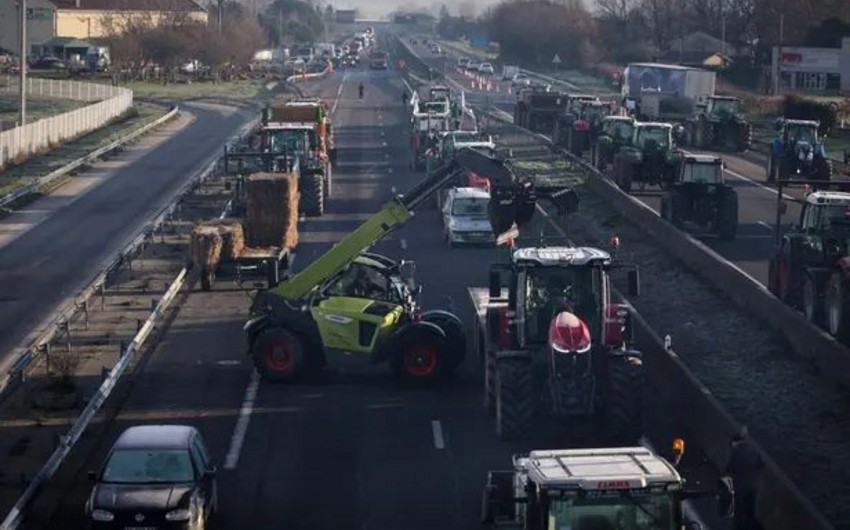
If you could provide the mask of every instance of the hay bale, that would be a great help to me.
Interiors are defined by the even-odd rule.
[[[218,227],[201,225],[196,225],[192,230],[190,242],[190,253],[195,266],[210,271],[214,271],[220,262],[223,243]]]
[[[245,236],[245,245],[253,247],[270,247],[283,245],[291,249],[297,242],[298,198],[298,176],[294,174],[270,173],[256,173],[246,178],[247,214],[244,224]]]
[[[200,223],[205,226],[215,227],[222,239],[221,261],[232,261],[237,259],[240,255],[245,245],[244,238],[244,231],[241,220],[237,219],[215,219]]]

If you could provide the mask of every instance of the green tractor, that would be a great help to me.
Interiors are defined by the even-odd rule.
[[[614,158],[614,180],[625,193],[631,193],[633,183],[638,183],[641,190],[650,185],[665,189],[674,179],[683,155],[676,145],[674,138],[681,135],[681,129],[670,124],[649,122],[650,123],[636,123],[630,143],[623,146]]]
[[[382,209],[301,271],[267,290],[259,291],[252,304],[251,318],[244,327],[248,345],[248,353],[263,379],[293,383],[310,371],[324,367],[329,356],[341,352],[358,356],[372,363],[387,363],[400,378],[415,383],[433,382],[453,373],[463,360],[466,352],[466,334],[460,319],[450,312],[439,310],[423,311],[418,302],[419,288],[413,282],[410,264],[367,252],[370,247],[413,217],[413,209],[427,200],[448,181],[470,171],[488,177],[492,183],[490,222],[495,234],[502,234],[529,222],[534,214],[538,198],[549,198],[562,214],[573,210],[578,197],[569,189],[545,190],[517,177],[509,164],[472,149],[462,149],[452,160],[436,169],[407,194],[391,200]]]
[[[710,96],[705,104],[699,106],[700,111],[685,123],[685,137],[688,145],[700,149],[722,150],[732,152],[743,152],[750,148],[752,137],[752,126],[741,113],[741,100],[735,97],[725,96]]]
[[[634,118],[627,116],[605,116],[600,123],[598,136],[591,139],[590,152],[591,164],[599,170],[604,172],[613,162],[615,156],[623,146],[628,144],[631,140],[636,122]]]

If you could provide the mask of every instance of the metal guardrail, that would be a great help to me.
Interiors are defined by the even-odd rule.
[[[180,111],[176,104],[167,114],[145,125],[123,137],[80,158],[73,161],[66,165],[51,172],[46,175],[33,178],[31,183],[0,197],[0,206],[5,206],[24,197],[35,193],[41,188],[49,184],[55,180],[68,174],[78,168],[95,160],[167,121],[173,118]]]
[[[188,270],[185,266],[178,274],[132,341],[122,353],[121,357],[65,436],[61,436],[59,445],[33,479],[0,525],[0,530],[14,530],[19,527],[29,507],[45,483],[52,477],[109,396],[132,359],[141,349],[150,334],[163,317],[187,278]],[[154,220],[151,227],[142,230],[136,237],[83,292],[78,300],[86,301],[99,289],[104,287],[109,275],[116,270],[150,240],[174,211],[181,201],[210,176],[221,162],[222,158],[218,157],[203,168],[198,174],[185,185],[172,202],[161,211]],[[8,377],[16,375],[19,381],[23,378],[24,371],[35,359],[43,344],[49,342],[59,326],[51,327],[18,361]],[[256,124],[256,119],[246,125],[225,144],[230,148],[242,139]],[[56,323],[70,321],[80,304],[77,300],[72,307],[62,312]],[[230,207],[229,201],[224,212]],[[4,391],[9,392],[10,385]]]

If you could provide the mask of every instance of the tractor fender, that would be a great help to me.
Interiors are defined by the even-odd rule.
[[[411,322],[403,326],[394,334],[392,342],[397,345],[412,335],[418,333],[424,333],[433,335],[439,337],[442,341],[446,340],[446,334],[441,327],[431,322],[421,320],[417,321]]]
[[[461,328],[464,327],[462,322],[460,318],[456,315],[446,310],[436,309],[428,310],[423,312],[421,316],[422,320],[426,321],[430,321],[433,317],[440,318],[444,318],[452,321]]]
[[[271,325],[270,320],[266,314],[261,316],[255,317],[250,319],[244,324],[243,329],[247,342],[248,350],[250,353],[250,347],[253,343],[255,339],[260,333]]]
[[[637,350],[627,349],[610,349],[608,352],[608,358],[615,358],[619,357],[626,358],[633,358],[642,359],[643,355],[641,351]]]

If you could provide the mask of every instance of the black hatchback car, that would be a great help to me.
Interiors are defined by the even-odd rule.
[[[112,447],[100,473],[90,472],[88,477],[96,483],[86,505],[86,516],[91,529],[152,530],[169,529],[204,530],[217,509],[216,467],[212,463],[201,435],[195,427],[176,425],[146,425],[131,427],[125,430]]]

